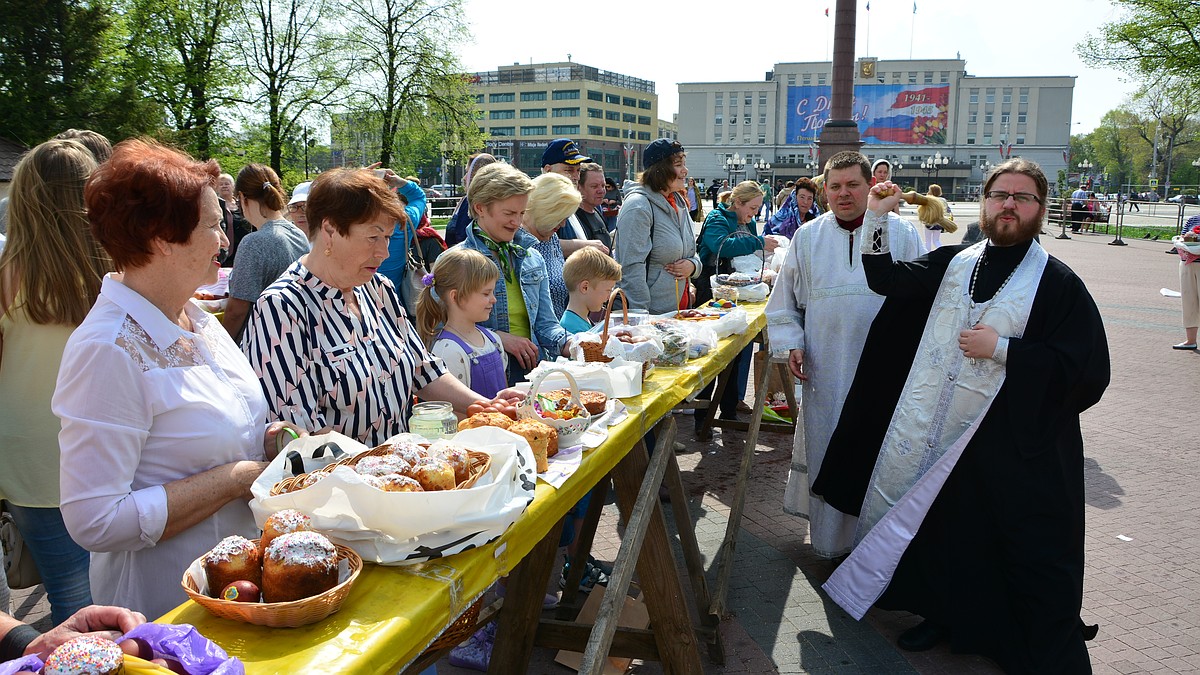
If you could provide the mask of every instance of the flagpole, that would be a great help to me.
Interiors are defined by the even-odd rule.
[[[870,55],[869,43],[870,27],[869,0],[866,4],[866,20],[866,39],[864,55],[869,57]]]
[[[913,8],[913,14],[910,29],[910,53],[909,60],[912,60],[913,56],[913,39],[915,32],[915,16],[917,7],[914,1]]]
[[[831,61],[829,49],[829,35],[830,29],[828,24],[829,14],[829,10],[830,9],[826,8],[825,14],[827,21],[827,27],[825,32],[826,42],[826,57],[827,61]]]

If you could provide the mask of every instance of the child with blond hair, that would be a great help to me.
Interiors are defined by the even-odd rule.
[[[593,326],[588,316],[602,310],[606,301],[621,278],[621,267],[615,260],[597,248],[587,247],[578,251],[566,260],[563,269],[563,278],[569,294],[569,300],[559,324],[568,332],[573,334],[585,332]]]
[[[500,274],[493,263],[482,254],[472,249],[455,247],[439,256],[431,272],[422,278],[423,287],[417,299],[417,329],[432,354],[443,360],[449,372],[482,397],[493,398],[506,386],[507,356],[497,335],[480,324],[489,318],[492,308],[496,304],[495,287]]]

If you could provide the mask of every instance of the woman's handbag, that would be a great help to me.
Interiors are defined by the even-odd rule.
[[[20,589],[31,587],[42,582],[30,549],[26,546],[11,514],[6,510],[0,513],[0,543],[3,549],[3,564],[9,588]]]

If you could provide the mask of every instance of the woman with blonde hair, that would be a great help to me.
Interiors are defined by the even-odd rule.
[[[270,167],[260,164],[249,164],[239,172],[235,185],[235,191],[245,219],[256,229],[239,242],[237,258],[230,275],[228,303],[223,321],[224,326],[235,341],[239,340],[249,313],[262,291],[275,282],[284,271],[301,256],[311,250],[307,234],[283,215],[288,201],[277,174]]]
[[[566,218],[575,212],[581,202],[581,195],[569,178],[557,173],[544,173],[533,179],[533,188],[523,220],[523,228],[538,240],[532,248],[542,254],[545,261],[552,304],[556,318],[561,319],[569,300],[569,293],[563,277],[565,257],[557,231]]]
[[[474,221],[467,231],[466,239],[457,246],[475,250],[487,256],[500,273],[495,287],[496,302],[485,325],[498,334],[509,356],[508,381],[510,385],[518,381],[544,357],[551,358],[566,354],[567,333],[559,324],[551,299],[545,259],[534,247],[538,240],[521,227],[534,184],[524,173],[506,164],[496,163],[486,167],[474,176],[467,194]]]
[[[91,151],[75,140],[52,140],[39,145],[22,158],[14,170],[10,199],[8,244],[0,258],[0,401],[0,467],[0,497],[6,501],[25,542],[30,548],[50,602],[53,620],[57,624],[92,602],[88,577],[89,554],[69,536],[60,509],[58,420],[50,407],[57,374],[68,337],[87,315],[99,293],[102,277],[113,269],[111,261],[90,233],[83,196],[85,182],[97,165]]]
[[[423,288],[417,299],[417,330],[433,355],[443,360],[448,371],[476,393],[491,398],[506,387],[507,356],[496,334],[481,324],[487,321],[496,302],[495,289],[500,273],[487,257],[477,251],[456,246],[438,258],[431,272],[423,278]]]

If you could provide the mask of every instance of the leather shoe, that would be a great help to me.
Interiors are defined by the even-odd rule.
[[[1187,342],[1178,344],[1172,346],[1173,349],[1178,350],[1197,350],[1197,344],[1193,342],[1194,343],[1185,343]]]
[[[903,632],[897,640],[897,644],[902,650],[914,652],[925,651],[934,647],[944,639],[945,633],[943,628],[929,620],[923,620],[921,623]]]

